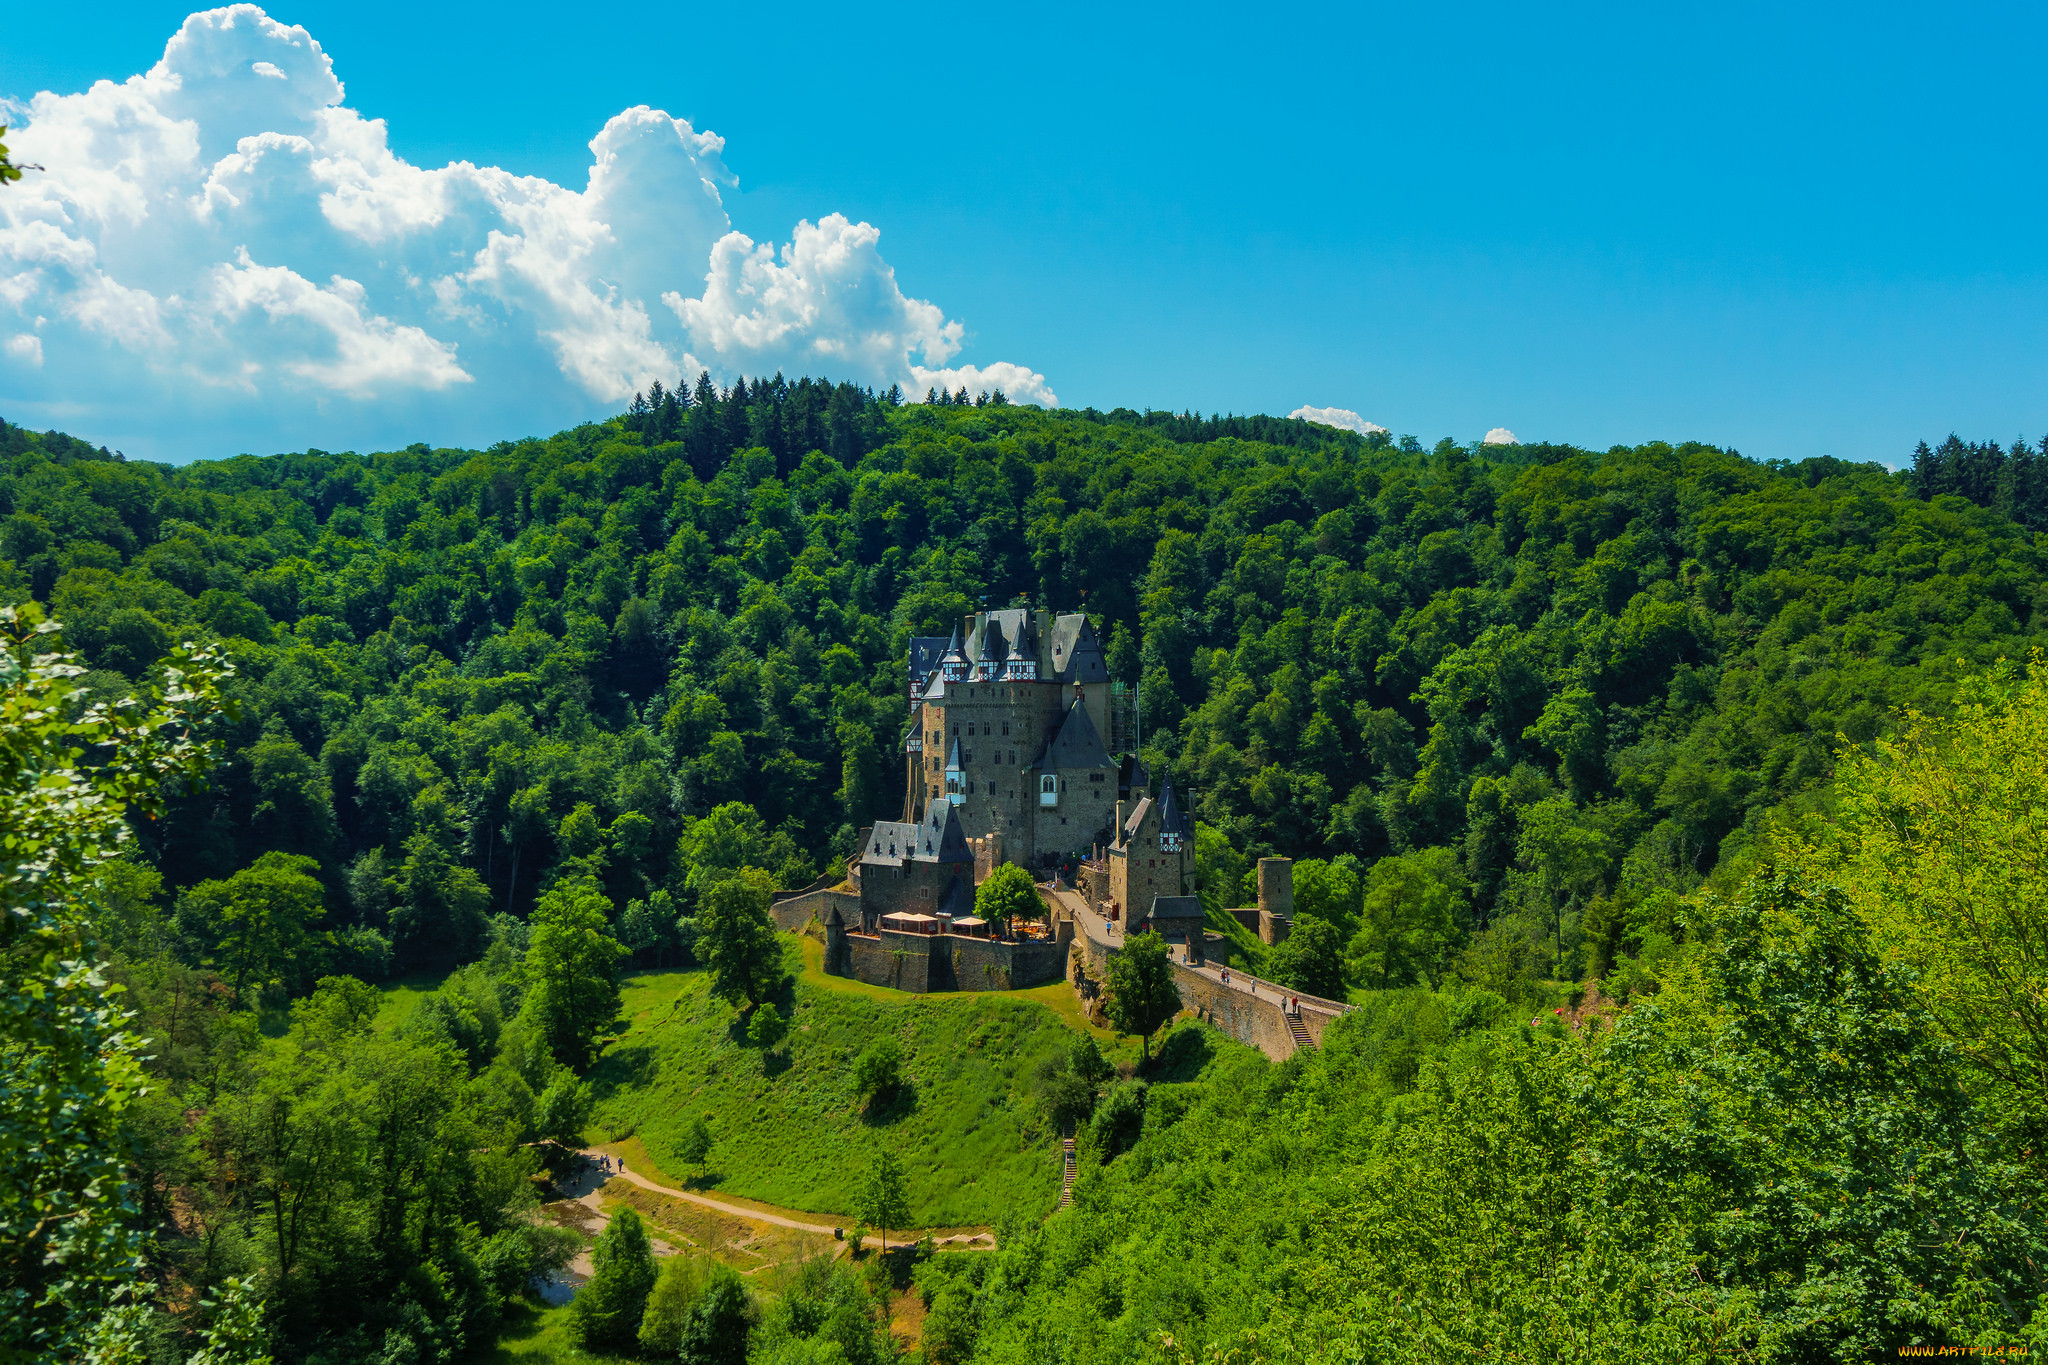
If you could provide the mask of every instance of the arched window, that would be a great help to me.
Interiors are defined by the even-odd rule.
[[[1040,780],[1040,806],[1045,807],[1057,807],[1059,785],[1057,776],[1053,774],[1043,774]]]

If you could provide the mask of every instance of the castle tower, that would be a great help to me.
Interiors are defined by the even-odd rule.
[[[1157,931],[1172,941],[1188,943],[1193,953],[1200,953],[1203,915],[1195,890],[1192,826],[1181,809],[1169,774],[1163,780],[1158,798],[1137,794],[1120,821],[1117,840],[1107,851],[1110,897],[1127,932]]]
[[[1258,932],[1261,943],[1271,946],[1284,941],[1292,930],[1292,859],[1268,857],[1259,859],[1257,864]]]

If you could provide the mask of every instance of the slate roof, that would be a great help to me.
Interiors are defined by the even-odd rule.
[[[980,617],[965,643],[966,656],[974,662],[1001,662],[1011,657],[1036,658],[1037,652],[1032,613],[1023,607],[988,611]]]
[[[1063,683],[1079,682],[1087,684],[1109,681],[1106,663],[1095,634],[1085,615],[1074,613],[1057,618],[1052,633],[1052,668],[1054,679]]]
[[[960,631],[957,623],[939,658],[927,674],[925,686],[919,695],[920,700],[934,700],[943,698],[945,691],[943,665],[956,662],[964,667],[970,662],[962,651]]]
[[[1119,833],[1118,844],[1127,845],[1137,834],[1154,805],[1151,797],[1147,796],[1139,799],[1127,814],[1123,827]]]
[[[977,662],[999,662],[1012,657],[1036,661],[1043,655],[1046,642],[1040,635],[1040,614],[1030,609],[1013,607],[983,613],[977,618],[978,624],[968,642],[968,653]]]
[[[1150,775],[1137,754],[1133,753],[1125,756],[1122,762],[1119,780],[1120,785],[1123,789],[1120,795],[1125,796],[1134,791],[1144,791],[1150,787]]]
[[[919,691],[932,673],[936,671],[950,643],[946,637],[912,637],[909,642],[908,655],[908,675],[911,682]]]
[[[1048,743],[1046,750],[1035,766],[1040,772],[1115,767],[1114,761],[1107,752],[1082,700],[1077,697],[1071,704],[1058,731]]]
[[[867,846],[862,855],[863,864],[899,866],[906,860],[914,857],[919,826],[910,822],[878,821],[873,826]]]
[[[956,811],[951,802],[938,802],[922,822],[876,822],[861,857],[862,865],[899,866],[908,861],[931,863],[972,862],[973,856],[962,833]]]
[[[1126,845],[1136,838],[1147,818],[1156,808],[1160,821],[1160,834],[1178,832],[1186,841],[1193,838],[1192,823],[1180,808],[1168,773],[1165,778],[1158,799],[1148,796],[1140,798],[1130,809],[1117,839],[1118,845]]]
[[[1163,779],[1159,801],[1162,834],[1178,832],[1184,839],[1193,837],[1192,826],[1186,815],[1180,808],[1176,799],[1169,770]]]
[[[1165,896],[1161,895],[1154,898],[1152,906],[1144,917],[1153,921],[1194,919],[1199,920],[1204,916],[1199,896]]]

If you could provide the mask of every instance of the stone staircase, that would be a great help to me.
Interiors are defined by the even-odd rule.
[[[1314,1045],[1299,1015],[1291,1012],[1284,1014],[1297,1051],[1306,1050],[1313,1047]]]
[[[1069,1137],[1062,1140],[1063,1158],[1063,1181],[1062,1190],[1057,1207],[1064,1208],[1071,1204],[1073,1186],[1077,1172],[1076,1143],[1074,1138]]]

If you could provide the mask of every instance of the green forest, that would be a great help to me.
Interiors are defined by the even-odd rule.
[[[638,970],[700,969],[769,1086],[792,1004],[766,896],[837,871],[866,824],[901,808],[906,644],[987,605],[1086,611],[1118,681],[1139,689],[1146,765],[1192,796],[1202,901],[1254,967],[1289,987],[1357,1004],[1316,1048],[1277,1066],[1179,1022],[1147,1060],[1044,1068],[1044,1103],[1084,1134],[1072,1208],[1016,1210],[990,1252],[913,1252],[893,1291],[922,1298],[924,1361],[1867,1360],[1922,1346],[2027,1347],[2048,1267],[2042,835],[2048,639],[2048,442],[1922,444],[1902,471],[1826,458],[1766,463],[1699,443],[1588,449],[1368,437],[1288,419],[1038,409],[980,397],[710,378],[640,396],[619,418],[486,449],[279,453],[161,467],[0,422],[0,602],[6,603],[7,1160],[5,1358],[170,1362],[483,1361],[528,1284],[576,1249],[534,1209],[597,1113],[617,1111],[619,980]],[[584,1339],[641,1359],[819,1362],[891,1358],[880,1287],[830,1265],[782,1285],[640,1283],[684,1327]],[[1231,920],[1261,855],[1296,858],[1295,933],[1267,951]],[[396,982],[421,996],[401,1023],[381,1016]]]

